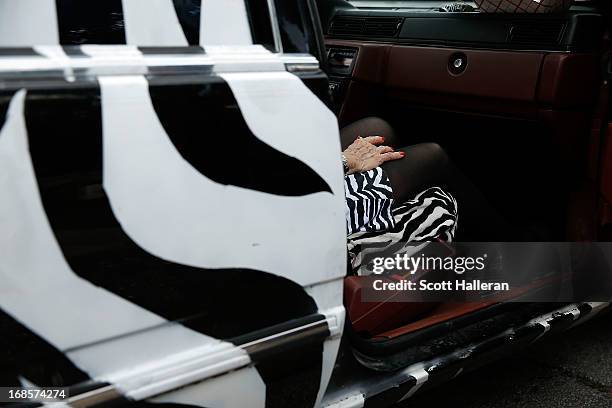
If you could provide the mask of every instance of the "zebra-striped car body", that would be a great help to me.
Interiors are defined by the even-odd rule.
[[[337,121],[325,104],[326,84],[317,60],[308,53],[312,5],[302,2],[226,1],[119,0],[87,2],[64,0],[1,0],[0,5],[0,175],[0,267],[1,383],[8,386],[70,386],[72,402],[83,404],[139,401],[213,407],[313,406],[321,401],[336,355],[343,326],[342,279],[345,270],[344,203]]]

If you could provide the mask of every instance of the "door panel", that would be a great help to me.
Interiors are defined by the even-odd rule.
[[[410,91],[447,94],[460,96],[465,95],[472,97],[498,99],[534,103],[537,83],[543,57],[542,53],[525,53],[473,50],[457,48],[433,48],[398,46],[390,46],[385,73],[384,86]],[[448,67],[456,62],[465,65],[465,71],[455,75]]]
[[[578,110],[592,107],[597,91],[600,80],[600,53],[549,53],[545,57],[542,65],[538,90],[538,102],[542,105],[549,105],[553,108],[567,110],[567,109]]]

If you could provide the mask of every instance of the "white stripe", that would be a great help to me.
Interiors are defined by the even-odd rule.
[[[546,321],[540,321],[539,323],[544,329],[544,331],[531,341],[531,343],[535,343],[537,341],[548,332],[551,328],[550,324]]]
[[[416,231],[414,231],[411,235],[409,239],[410,241],[415,240],[420,240],[426,237],[432,237],[429,235],[423,235],[425,230],[429,228],[437,222],[438,222],[443,215],[448,213],[444,208],[436,206],[432,212],[432,213],[428,215],[427,219],[420,223]]]
[[[80,62],[80,60],[85,60],[87,65],[82,68],[86,70],[91,77],[97,76],[114,75],[146,75],[149,71],[148,62],[137,46],[123,45],[82,45],[80,48],[82,52],[91,58],[81,59],[76,58],[69,61],[69,63]],[[173,61],[168,61],[168,63],[173,63]]]
[[[247,12],[245,5],[244,0],[202,0],[202,4],[200,18],[200,45],[248,45],[253,44]]]
[[[188,46],[187,40],[177,17],[172,0],[122,0],[127,44],[138,46]]]
[[[55,0],[0,0],[0,47],[30,47],[36,45],[55,45],[59,44],[59,32],[57,24],[57,17],[56,4]]]
[[[398,403],[405,400],[409,398],[416,393],[429,378],[429,374],[423,367],[416,369],[411,369],[408,373],[416,379],[416,383],[402,398],[397,401]]]
[[[108,61],[129,59],[142,61],[143,65],[145,65],[143,53],[134,45],[81,45],[80,47],[81,51],[95,61],[103,60]]]
[[[57,45],[52,45],[48,46],[37,46],[33,47],[34,51],[42,55],[51,61],[59,66],[63,67],[64,74],[67,81],[72,82],[75,80],[74,73],[72,68],[70,64],[70,59],[61,46]]]

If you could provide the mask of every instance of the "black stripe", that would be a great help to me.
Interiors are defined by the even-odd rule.
[[[245,0],[245,5],[247,12],[252,39],[254,44],[260,44],[270,50],[274,50],[274,41],[272,29],[272,24],[267,0]]]
[[[243,346],[248,353],[254,363],[264,361],[271,356],[289,352],[294,352],[304,346],[323,342],[331,334],[324,315],[318,314],[313,315],[289,321],[254,332],[227,340],[238,346]],[[258,342],[257,340],[268,338],[267,340]],[[291,330],[294,330],[290,333],[282,334]],[[309,328],[301,329],[305,326]]]
[[[56,0],[60,41],[61,45],[100,44],[126,44],[126,34],[124,14],[121,0]],[[195,46],[199,45],[200,17],[201,0],[172,0],[182,30],[187,40],[189,45]]]
[[[369,396],[365,399],[364,408],[375,408],[391,407],[397,402],[416,385],[416,379],[411,376],[408,380],[396,386],[375,395]]]
[[[90,380],[89,376],[78,368],[60,351],[11,316],[0,309],[0,384],[5,387],[22,385],[17,376],[22,376],[37,386],[46,387],[63,387]]]
[[[200,46],[190,46],[188,47],[138,47],[139,51],[144,55],[164,55],[197,54],[205,54],[204,48]]]
[[[126,39],[122,0],[56,0],[60,44],[65,45],[98,44],[126,44]]]
[[[250,130],[243,117],[229,86],[219,77],[210,78],[201,77],[197,83],[170,86],[164,83],[162,79],[149,77],[151,98],[158,117],[172,142],[185,160],[206,177],[220,184],[236,186],[272,194],[287,196],[301,196],[318,192],[331,192],[331,188],[315,171],[299,160],[274,149],[257,138]]]
[[[191,64],[182,64],[179,68],[171,66],[148,66],[147,70],[149,74],[148,77],[150,81],[153,78],[163,78],[163,81],[169,83],[190,83],[190,80],[196,77],[209,76],[213,74],[213,65]]]
[[[22,47],[0,47],[0,57],[21,57],[28,56],[39,57],[43,57],[32,48]]]
[[[173,0],[173,2],[178,19],[187,40],[190,45],[196,45],[200,44],[200,24],[201,4],[202,0]]]
[[[65,54],[71,57],[75,58],[89,58],[89,55],[85,54],[82,50],[80,46],[63,46],[62,49],[64,50]]]
[[[323,342],[301,347],[298,351],[288,352],[270,358],[255,366],[266,385],[266,408],[307,407],[314,407],[320,384],[322,367]]]
[[[4,125],[10,104],[10,102],[15,94],[15,90],[10,92],[6,92],[2,94],[0,94],[0,131],[1,131]]]

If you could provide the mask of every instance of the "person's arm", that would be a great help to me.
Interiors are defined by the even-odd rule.
[[[366,172],[379,166],[388,161],[401,159],[406,156],[404,152],[396,152],[389,146],[382,145],[384,142],[384,137],[376,136],[372,136],[364,138],[359,137],[342,153],[346,159],[348,167],[347,175],[358,172]]]

